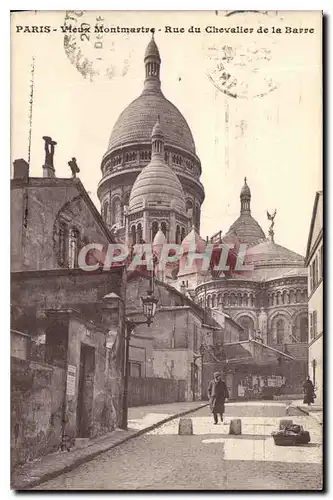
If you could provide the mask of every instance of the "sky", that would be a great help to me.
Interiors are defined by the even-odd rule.
[[[11,158],[28,158],[30,71],[33,56],[35,60],[32,118],[30,176],[41,176],[44,157],[44,143],[41,136],[48,135],[56,140],[55,167],[58,178],[71,176],[67,163],[74,155],[81,170],[79,176],[96,205],[100,209],[96,191],[101,175],[100,164],[113,127],[121,111],[142,92],[144,77],[144,52],[151,33],[112,34],[104,33],[102,40],[94,34],[66,33],[72,49],[65,48],[61,26],[94,26],[95,22],[108,26],[156,28],[155,37],[162,58],[161,72],[162,90],[165,96],[178,107],[190,126],[202,166],[201,180],[206,194],[201,217],[201,235],[205,237],[221,230],[225,233],[239,215],[240,205],[239,195],[246,175],[252,194],[252,214],[267,234],[270,225],[265,212],[277,210],[275,221],[275,241],[305,256],[307,240],[316,190],[322,189],[322,104],[321,61],[321,14],[317,12],[280,12],[238,14],[229,16],[224,12],[78,12],[66,15],[65,11],[12,13],[11,60]],[[68,55],[79,56],[79,65],[86,59],[95,73],[92,78],[85,77]],[[205,32],[207,26],[218,28],[252,29],[253,33]],[[231,89],[238,97],[226,94],[221,74],[228,73],[235,84]],[[50,26],[50,33],[29,33],[23,26]],[[166,26],[175,29],[184,28],[184,32],[166,33]],[[199,28],[201,33],[188,33],[190,26]],[[299,33],[300,28],[314,29],[314,33]],[[230,56],[224,62],[221,70],[221,57],[226,54]],[[289,27],[299,32],[286,33]],[[265,28],[269,33],[257,33]]]

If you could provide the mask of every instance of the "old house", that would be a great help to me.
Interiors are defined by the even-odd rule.
[[[88,272],[78,266],[79,251],[85,245],[96,242],[106,246],[114,240],[78,178],[56,179],[53,168],[44,168],[44,178],[29,177],[29,165],[22,159],[14,163],[14,177],[11,182],[12,204],[12,261],[11,288],[12,316],[11,333],[12,431],[11,442],[13,466],[65,446],[73,446],[77,438],[90,438],[109,432],[119,425],[122,397],[124,318],[122,301],[115,305],[109,298],[111,293],[122,296],[123,268],[104,271],[100,268]],[[89,263],[98,263],[98,256],[92,255]]]

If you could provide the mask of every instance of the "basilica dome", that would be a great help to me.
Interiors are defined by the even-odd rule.
[[[156,120],[157,115],[161,115],[161,125],[163,128],[166,146],[170,145],[178,147],[195,154],[195,146],[193,137],[190,129],[185,119],[178,109],[169,101],[165,98],[160,89],[156,91],[145,91],[126,108],[119,117],[113,129],[108,146],[108,153],[119,147],[123,147],[130,144],[143,144],[150,143],[151,132]]]
[[[165,144],[181,148],[191,153],[195,154],[195,143],[190,129],[185,119],[179,110],[169,101],[164,96],[160,87],[159,73],[161,61],[158,48],[153,38],[149,43],[146,50],[144,60],[146,68],[146,77],[144,89],[141,95],[126,107],[119,117],[112,131],[108,147],[107,153],[119,147],[124,147],[130,144],[150,143],[151,133],[152,129],[155,124],[157,115],[161,116],[161,125],[163,129],[165,138]]]
[[[129,202],[129,214],[145,208],[155,208],[158,210],[174,210],[181,214],[186,215],[185,198],[182,186],[176,174],[164,161],[162,152],[163,150],[164,130],[162,133],[162,122],[158,116],[158,122],[152,128],[151,139],[153,143],[151,162],[143,169],[136,179],[131,192]],[[155,142],[163,144],[158,151],[154,150]]]

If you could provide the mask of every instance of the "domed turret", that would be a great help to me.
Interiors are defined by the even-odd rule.
[[[130,195],[129,204],[129,214],[144,208],[167,209],[173,209],[182,215],[186,215],[185,200],[184,193],[180,182],[177,176],[169,166],[164,161],[164,136],[161,127],[159,117],[152,131],[152,154],[151,161],[142,171],[138,176],[134,184]]]
[[[251,199],[251,192],[245,176],[243,188],[241,189],[240,198],[241,205],[240,210],[240,216],[231,226],[225,237],[223,239],[225,242],[244,243],[250,244],[261,239],[265,238],[265,234],[256,220],[251,215],[251,209],[250,205]]]
[[[185,196],[181,184],[177,176],[174,172],[164,161],[164,136],[159,117],[158,117],[152,132],[151,140],[152,142],[152,148],[151,161],[141,172],[134,183],[129,200],[129,216],[130,220],[143,225],[145,234],[143,239],[147,242],[151,241],[155,241],[154,238],[162,235],[166,238],[168,242],[175,242],[182,229],[184,232],[189,220],[186,215]]]

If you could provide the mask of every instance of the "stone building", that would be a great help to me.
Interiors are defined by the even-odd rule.
[[[324,327],[323,318],[323,306],[324,284],[323,280],[324,276],[323,225],[323,193],[319,191],[316,193],[308,240],[306,258],[306,264],[308,271],[308,294],[309,336],[308,340],[309,346],[309,361],[308,372],[316,389],[317,403],[323,405],[323,331]]]
[[[205,356],[209,358],[209,352],[215,344],[223,338],[223,328],[197,304],[183,294],[164,282],[155,279],[154,294],[159,300],[157,313],[151,326],[141,325],[137,327],[131,337],[130,350],[130,362],[131,370],[135,365],[135,371],[132,375],[158,378],[180,380],[183,384],[183,392],[185,400],[201,399],[203,386],[206,387],[207,380],[202,380],[203,371],[200,345],[205,347]],[[126,314],[131,318],[136,318],[141,312],[140,298],[147,286],[149,275],[135,272],[128,276],[126,291]]]
[[[151,135],[159,115],[160,127],[164,137],[163,151],[153,151],[153,155],[158,155],[178,177],[185,199],[185,208],[182,201],[177,211],[179,217],[174,232],[179,227],[179,238],[183,238],[188,233],[187,220],[199,230],[200,224],[201,205],[204,199],[204,188],[200,181],[201,164],[196,152],[194,140],[189,126],[181,113],[162,93],[160,80],[161,58],[154,38],[148,44],[144,58],[145,77],[143,90],[140,96],[127,106],[114,125],[107,150],[101,162],[102,177],[97,191],[101,204],[102,217],[113,230],[119,239],[125,241],[125,215],[127,211],[133,186],[138,175],[152,161]],[[170,230],[169,212],[159,206],[159,200],[155,200],[156,207],[150,206],[150,223],[149,231],[156,232],[159,228],[165,233]],[[136,240],[143,234],[144,224],[138,216],[143,207],[133,206],[128,218],[129,230],[132,235],[136,233]],[[148,239],[148,226],[145,226],[145,235]],[[152,220],[154,210],[156,214],[156,220]],[[134,192],[131,201],[134,203]],[[153,236],[148,240],[153,241]]]
[[[228,272],[211,273],[211,278],[197,285],[195,291],[199,304],[210,309],[219,309],[227,313],[244,328],[239,341],[258,340],[264,344],[273,347],[280,352],[285,352],[299,362],[298,369],[302,371],[298,384],[303,376],[307,357],[308,316],[307,309],[307,280],[303,257],[275,242],[273,223],[267,239],[259,223],[251,216],[251,192],[246,180],[240,194],[240,215],[220,241],[220,246],[227,244],[235,245],[236,252],[241,250],[240,244],[245,246],[243,269],[239,270],[232,264],[232,258],[227,261],[231,266]]]
[[[114,240],[79,179],[74,178],[64,179],[56,178],[54,167],[46,162],[44,177],[29,177],[29,164],[22,160],[15,160],[13,178],[11,182],[12,210],[11,234],[12,244],[11,302],[13,311],[11,325],[11,371],[12,395],[11,442],[13,466],[59,449],[61,445],[73,447],[77,438],[89,439],[111,431],[120,423],[123,391],[124,315],[123,304],[119,300],[115,308],[109,294],[123,295],[123,269],[118,267],[104,272],[98,266],[100,255],[92,254],[86,263],[97,263],[97,270],[87,272],[78,265],[79,251],[84,245],[97,242],[105,247]]]

